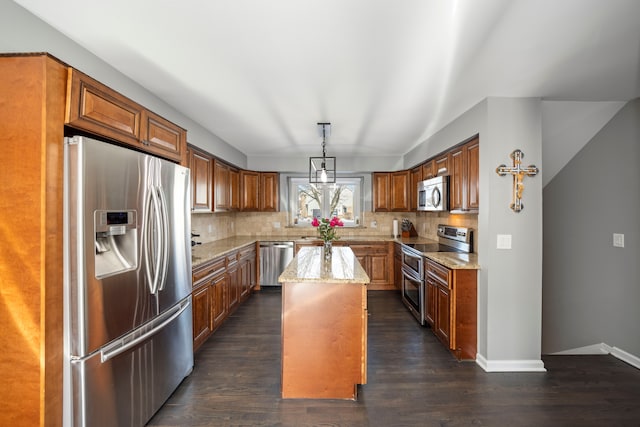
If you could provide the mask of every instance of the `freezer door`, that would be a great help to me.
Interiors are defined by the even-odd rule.
[[[188,298],[148,325],[99,350],[86,358],[71,361],[71,399],[74,403],[64,424],[71,426],[115,427],[120,426],[143,426],[164,403],[185,377],[191,373],[193,366],[191,319],[192,313],[190,296]]]
[[[190,294],[191,288],[191,273],[189,195],[189,170],[178,165],[125,148],[84,137],[75,137],[65,140],[65,304],[65,333],[68,340],[68,355],[81,358],[91,354],[108,343],[153,319]]]

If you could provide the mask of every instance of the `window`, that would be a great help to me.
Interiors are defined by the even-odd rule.
[[[360,210],[360,200],[361,188],[363,179],[359,177],[345,178],[337,178],[336,183],[320,185],[309,183],[308,178],[298,178],[290,177],[290,206],[294,226],[310,226],[313,217],[320,217],[327,218],[335,216],[339,217],[347,227],[359,226]]]

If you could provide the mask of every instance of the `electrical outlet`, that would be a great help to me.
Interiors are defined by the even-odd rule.
[[[208,226],[208,233],[212,233],[213,229],[212,225],[210,223]]]
[[[375,220],[373,221],[371,221],[370,226],[372,228],[377,228],[377,221]]]
[[[616,247],[624,247],[624,234],[614,233],[613,234],[613,246]]]
[[[278,227],[279,229],[281,225],[280,222],[274,222],[273,225],[273,227],[277,229]]]
[[[497,236],[497,249],[511,249],[512,241],[512,235],[508,234],[509,235],[504,235],[500,234],[498,235]]]

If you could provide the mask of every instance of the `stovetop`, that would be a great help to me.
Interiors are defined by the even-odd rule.
[[[465,251],[458,249],[454,247],[438,243],[403,243],[404,245],[409,247],[417,251],[422,253],[429,252],[465,252]]]

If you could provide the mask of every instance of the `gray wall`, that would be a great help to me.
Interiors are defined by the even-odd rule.
[[[110,87],[149,109],[188,130],[188,141],[193,144],[215,155],[223,158],[241,167],[245,167],[247,162],[245,155],[173,108],[169,105],[79,45],[45,23],[12,1],[0,0],[0,53],[19,52],[48,52],[59,59]]]
[[[640,357],[640,336],[638,332],[640,321],[639,237],[640,225],[640,99],[628,103],[555,177],[544,189],[543,332],[542,349],[544,353],[553,353],[603,343]],[[625,248],[612,247],[612,233],[624,233]]]
[[[501,163],[511,164],[510,153],[518,147],[525,153],[525,165],[534,164],[541,168],[541,100],[536,98],[489,98],[481,102],[404,156],[405,167],[413,166],[417,158],[426,159],[478,133],[480,137],[480,210],[478,216],[478,228],[475,232],[481,269],[478,273],[478,361],[487,371],[536,370],[544,369],[540,358],[541,348],[542,228],[542,181],[540,176],[525,179],[524,201],[525,209],[519,214],[510,210],[512,177],[499,177],[494,170]],[[496,249],[497,234],[510,234],[512,238],[512,250]]]

